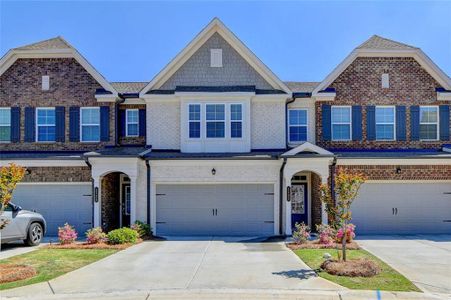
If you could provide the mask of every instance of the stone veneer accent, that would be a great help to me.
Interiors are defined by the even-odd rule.
[[[434,141],[430,142],[410,141],[410,105],[434,105],[447,104],[437,101],[436,88],[441,85],[426,72],[415,59],[407,57],[359,57],[344,71],[338,77],[330,86],[336,89],[336,97],[334,101],[316,103],[316,115],[317,125],[316,136],[318,145],[325,148],[354,149],[382,149],[405,148],[431,148],[439,149],[444,141]],[[322,125],[321,104],[340,105],[362,105],[362,141],[337,142],[333,141],[323,141],[322,136]],[[406,105],[406,141],[368,141],[366,134],[366,105]],[[381,77],[382,73],[388,73],[390,77],[390,86],[387,90],[381,87]]]
[[[120,227],[120,223],[119,215],[120,211],[120,197],[119,193],[120,189],[120,172],[115,172],[106,175],[102,177],[101,184],[101,207],[102,225],[102,229],[107,232]]]
[[[128,137],[119,135],[119,144],[122,145],[142,145],[144,146],[146,141],[144,136],[143,138],[142,136],[136,137]],[[120,104],[118,109],[120,110],[133,109],[143,109],[147,108],[145,104]]]
[[[87,167],[27,167],[27,172],[22,182],[91,182],[91,170]]]
[[[425,180],[451,180],[451,165],[402,165],[401,166],[393,165],[336,165],[336,172],[342,171],[360,173],[366,176],[368,180]],[[399,174],[396,171],[398,166],[401,170]]]
[[[95,97],[96,89],[103,88],[74,58],[35,58],[33,59],[18,59],[5,73],[0,76],[0,107],[21,107],[21,126],[19,143],[0,143],[0,150],[19,151],[41,151],[64,150],[93,150],[105,145],[115,145],[115,112],[113,103],[99,103]],[[89,143],[69,142],[69,106],[76,106],[85,107],[106,105],[110,106],[110,142]],[[24,141],[25,107],[54,107],[56,106],[65,106],[65,125],[66,131],[65,142],[39,143],[29,143]],[[41,86],[43,74],[50,76],[50,90],[42,91]]]

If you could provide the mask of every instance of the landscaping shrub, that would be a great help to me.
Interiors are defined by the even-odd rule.
[[[76,231],[73,226],[72,226],[67,223],[65,223],[64,226],[60,227],[58,227],[58,237],[60,244],[69,244],[74,243],[77,238],[78,235]]]
[[[380,273],[381,269],[377,263],[369,259],[357,259],[345,261],[327,260],[321,264],[321,268],[331,275],[343,276],[356,277],[371,277],[376,275]]]
[[[296,223],[295,225],[295,229],[292,235],[295,242],[295,243],[300,244],[304,243],[308,241],[310,237],[310,230],[309,226],[308,226],[302,222],[303,223]]]
[[[139,236],[137,232],[130,228],[124,227],[122,228],[113,230],[109,232],[107,236],[108,240],[109,243],[113,244],[136,243]]]
[[[138,234],[140,238],[145,237],[151,236],[151,229],[150,225],[138,220],[134,222],[136,223],[130,226],[131,229],[135,230]]]
[[[319,236],[319,240],[320,244],[326,245],[329,246],[334,245],[334,244],[336,237],[336,232],[331,226],[323,224],[316,225],[316,226]]]
[[[86,233],[87,240],[85,241],[89,244],[95,244],[103,242],[105,242],[107,238],[106,232],[105,234],[101,228],[102,227],[94,227],[96,228],[89,229]]]
[[[346,228],[346,242],[349,243],[355,238],[355,225],[351,224],[348,224]],[[341,242],[343,238],[343,230],[341,227],[337,232],[336,238],[338,242]]]

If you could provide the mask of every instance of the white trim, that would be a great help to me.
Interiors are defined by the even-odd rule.
[[[419,137],[420,141],[439,141],[440,137],[440,113],[439,106],[437,105],[420,105],[419,108]],[[437,112],[437,121],[435,122],[421,122],[421,109],[424,108],[435,108]],[[436,125],[437,130],[436,131],[436,139],[421,139],[421,125]]]
[[[243,132],[244,124],[244,119],[243,115],[244,111],[244,105],[241,103],[229,103],[226,108],[227,109],[229,110],[228,126],[229,126],[230,139],[235,140],[242,140],[244,136]],[[232,123],[240,123],[241,125],[241,137],[232,137]],[[232,120],[232,109],[231,111],[232,105],[238,105],[240,108],[240,114],[241,118],[236,120]]]
[[[352,106],[348,105],[335,105],[331,106],[331,141],[336,142],[334,141],[341,142],[347,142],[352,141]],[[348,108],[349,110],[349,119],[350,117],[349,123],[345,123],[342,122],[338,123],[334,123],[333,120],[333,112],[334,108]],[[334,124],[339,125],[347,125],[349,124],[349,139],[334,139],[334,136],[333,131],[334,133],[333,126]]]
[[[309,109],[307,108],[288,108],[287,124],[288,130],[288,142],[292,144],[297,144],[308,141],[309,139],[309,127],[308,129],[309,118],[308,113],[309,115]],[[306,121],[305,125],[290,125],[290,111],[296,111],[294,110],[305,111],[306,111]],[[306,137],[305,141],[292,141],[290,135],[290,127],[293,127],[305,127],[306,129]]]
[[[55,107],[36,107],[35,112],[35,141],[39,143],[55,143],[56,141],[56,111]],[[55,121],[53,125],[46,124],[40,125],[39,126],[38,119],[38,111],[40,110],[53,110],[55,114]],[[55,127],[55,140],[51,141],[40,141],[38,131],[39,127],[53,127],[51,126]]]
[[[80,135],[79,139],[81,143],[95,143],[100,142],[100,137],[101,133],[100,132],[101,130],[100,125],[101,127],[100,114],[100,107],[81,107],[80,110],[80,120],[79,127]],[[99,128],[99,139],[97,140],[88,141],[84,141],[82,137],[83,136],[82,133],[83,126],[98,126]],[[82,114],[83,110],[88,110],[90,109],[94,109],[98,110],[99,116],[99,123],[97,124],[93,123],[83,124],[82,118]]]
[[[192,102],[194,103],[187,103],[187,105],[186,106],[188,111],[187,112],[188,126],[187,130],[188,129],[187,139],[190,140],[198,141],[202,139],[203,138],[202,133],[202,116],[203,112],[202,105],[201,103],[196,103]],[[190,117],[190,106],[199,106],[199,120],[191,120]],[[199,123],[199,137],[191,137],[190,134],[190,124],[192,123]]]
[[[9,127],[10,129],[10,136],[8,140],[0,141],[0,143],[4,144],[5,143],[10,143],[11,141],[12,121],[11,118],[11,107],[0,107],[0,111],[9,111],[10,118],[9,123],[9,125],[5,123],[6,124],[0,124],[0,127]]]
[[[125,109],[126,120],[125,121],[126,137],[138,137],[139,135],[139,109]],[[132,125],[136,124],[137,126],[137,134],[135,135],[130,135],[128,132],[128,124]],[[128,116],[128,112],[132,112],[132,111],[137,113],[137,121],[135,122],[131,122],[129,123]]]
[[[392,105],[379,105],[375,106],[375,141],[379,142],[383,142],[396,141],[397,137],[396,136],[396,106]],[[378,123],[377,120],[377,109],[380,108],[392,108],[393,110],[393,123]],[[393,125],[393,139],[377,139],[377,125]]]
[[[140,97],[143,97],[150,89],[158,89],[208,40],[214,33],[218,33],[270,84],[276,89],[280,89],[290,95],[292,91],[265,65],[222,23],[218,18],[214,18],[177,56],[161,71],[141,90]]]
[[[314,152],[321,155],[328,155],[332,156],[334,154],[320,147],[309,142],[305,142],[300,145],[282,154],[281,156],[290,156],[295,155],[302,152]]]
[[[437,100],[440,101],[451,101],[451,92],[437,92]]]

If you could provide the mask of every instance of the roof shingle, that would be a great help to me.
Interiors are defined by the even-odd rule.
[[[302,82],[286,81],[288,82],[284,82],[290,89],[293,92],[305,92],[310,93],[321,83],[319,82]]]
[[[122,93],[139,93],[147,84],[147,82],[111,82],[111,84],[115,89],[117,92]]]
[[[70,44],[65,41],[62,37],[59,36],[57,37],[46,40],[34,43],[20,47],[16,48],[13,49],[17,50],[41,50],[62,49],[71,49],[72,47]]]
[[[402,43],[385,38],[381,37],[377,35],[373,35],[372,37],[356,48],[361,49],[365,49],[386,50],[409,50],[418,49],[418,48]]]

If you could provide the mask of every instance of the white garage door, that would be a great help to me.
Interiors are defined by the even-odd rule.
[[[92,224],[92,198],[91,196],[92,190],[90,182],[85,184],[19,184],[14,192],[12,202],[20,206],[24,209],[39,212],[44,216],[47,224],[47,231],[46,236],[57,236],[58,227],[64,225],[66,222],[75,227],[79,236],[83,237],[87,229],[91,228]]]
[[[196,235],[265,236],[274,235],[274,186],[270,184],[235,184],[233,185],[157,185],[156,218],[157,223],[156,234],[161,235]]]
[[[451,189],[451,183],[367,183],[361,186],[358,197],[352,205],[352,221],[356,226],[357,234],[394,234],[439,233],[451,233]]]

